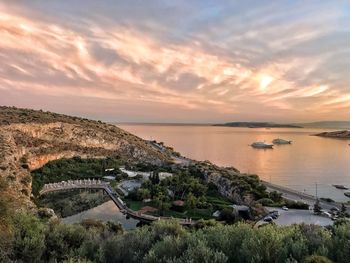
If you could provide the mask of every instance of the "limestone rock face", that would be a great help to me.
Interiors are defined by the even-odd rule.
[[[206,182],[214,184],[217,188],[220,194],[226,197],[232,201],[237,204],[242,204],[246,203],[244,199],[242,199],[242,194],[235,183],[235,180],[240,176],[242,176],[240,172],[236,169],[232,167],[228,167],[224,168],[214,165],[209,162],[198,162],[197,164],[201,167],[201,171],[204,175]]]
[[[160,151],[141,139],[115,126],[110,124],[57,114],[38,111],[4,107],[0,107],[0,178],[4,179],[8,185],[7,189],[12,192],[13,196],[25,203],[30,203],[31,189],[31,180],[30,171],[41,167],[50,161],[62,158],[70,158],[76,156],[80,156],[83,158],[101,158],[109,156],[118,157],[126,160],[151,163],[154,164],[161,164],[170,160],[168,155]]]

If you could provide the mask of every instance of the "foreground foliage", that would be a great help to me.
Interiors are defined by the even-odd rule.
[[[111,223],[105,224],[94,221],[86,221],[79,225],[63,225],[56,221],[50,222],[45,222],[34,216],[21,214],[15,216],[12,226],[13,234],[11,247],[1,247],[2,260],[6,262],[14,261],[19,262],[126,262],[216,262],[312,262],[348,262],[350,255],[350,223],[348,222],[338,225],[329,230],[313,225],[297,225],[286,227],[279,227],[271,225],[260,228],[253,228],[249,225],[242,223],[224,226],[213,221],[203,222],[194,229],[186,229],[174,222],[168,221],[162,221],[126,233],[117,225]]]

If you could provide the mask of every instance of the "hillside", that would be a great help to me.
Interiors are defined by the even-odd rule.
[[[141,139],[113,125],[95,121],[48,112],[38,111],[26,109],[20,109],[12,107],[0,107],[0,178],[7,186],[7,191],[21,204],[25,203],[30,205],[31,187],[31,180],[30,171],[41,167],[50,161],[62,158],[69,158],[78,155],[84,158],[90,157],[99,158],[110,156],[129,161],[140,161],[155,164],[161,164],[170,161],[170,157],[166,152],[162,152]]]

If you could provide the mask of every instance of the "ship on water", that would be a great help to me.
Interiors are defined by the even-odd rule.
[[[279,138],[275,139],[272,141],[272,143],[277,145],[290,144],[292,143],[292,141]]]
[[[255,142],[250,145],[254,148],[261,149],[271,149],[273,148],[273,144],[268,144],[264,142]]]
[[[343,186],[345,185],[333,185],[335,188],[343,190],[347,190],[350,188]]]

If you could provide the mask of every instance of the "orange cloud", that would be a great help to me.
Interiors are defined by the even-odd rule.
[[[329,81],[301,81],[297,79],[305,78],[315,70],[315,64],[323,62],[308,58],[281,59],[255,65],[250,65],[234,58],[207,48],[195,41],[183,43],[168,43],[151,35],[131,27],[116,26],[105,28],[95,23],[85,31],[78,31],[59,24],[53,24],[31,19],[4,9],[0,14],[0,52],[3,62],[0,68],[0,90],[25,90],[35,96],[40,93],[60,97],[69,96],[86,97],[110,100],[137,101],[141,104],[145,102],[168,104],[171,109],[182,108],[192,111],[208,109],[227,116],[246,110],[245,103],[259,112],[259,108],[288,110],[293,111],[295,101],[310,97],[322,98],[322,105],[329,107],[330,112],[349,106],[347,96],[340,89],[334,99],[334,90],[338,90]],[[276,48],[290,41],[296,44],[311,39],[321,32],[309,32],[298,28],[298,33],[291,39],[286,38],[271,44]],[[318,109],[317,105],[309,104],[308,109]],[[258,37],[258,33],[250,34],[244,37]],[[296,78],[289,77],[292,72],[296,72]]]

